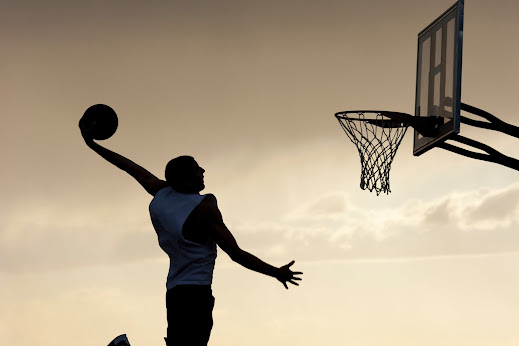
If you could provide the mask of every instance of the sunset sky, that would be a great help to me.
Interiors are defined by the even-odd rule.
[[[360,163],[358,153],[333,116],[335,112],[353,109],[377,109],[413,113],[418,33],[453,4],[455,0],[235,0],[143,1],[127,0],[51,1],[0,0],[0,150],[2,162],[0,192],[0,345],[17,346],[106,345],[113,337],[126,332],[133,346],[163,345],[166,332],[165,283],[169,261],[159,246],[147,211],[151,197],[129,176],[107,163],[83,143],[77,124],[85,109],[96,103],[109,104],[119,115],[118,133],[100,144],[125,156],[162,178],[167,160],[182,154],[193,155],[205,170],[206,193],[215,193],[226,223],[241,247],[277,267],[295,259],[294,270],[304,272],[302,284],[287,291],[274,279],[244,269],[219,250],[213,286],[216,301],[210,346],[338,345],[373,346],[514,346],[519,345],[519,172],[498,165],[462,157],[438,148],[414,158],[411,131],[403,140],[391,169],[391,195],[378,195],[359,189]],[[467,0],[465,6],[462,101],[518,126],[519,56],[518,0]],[[519,159],[519,140],[496,132],[471,129],[462,125],[461,134],[481,141]]]

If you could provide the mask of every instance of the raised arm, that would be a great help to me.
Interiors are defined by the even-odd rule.
[[[101,146],[93,140],[89,133],[89,129],[80,126],[81,133],[87,146],[97,153],[106,160],[120,169],[126,172],[131,176],[150,194],[154,196],[158,191],[168,185],[166,181],[158,179],[157,177],[142,167],[130,160],[112,151]]]
[[[287,282],[294,285],[298,285],[297,281],[302,280],[295,275],[301,275],[303,272],[294,272],[289,269],[295,263],[293,261],[281,267],[275,267],[261,260],[255,256],[241,249],[238,245],[234,237],[225,225],[221,214],[217,206],[216,198],[212,195],[207,195],[202,203],[204,203],[203,208],[209,231],[214,238],[219,247],[229,255],[231,259],[246,268],[275,278],[281,282],[287,290],[288,288]]]

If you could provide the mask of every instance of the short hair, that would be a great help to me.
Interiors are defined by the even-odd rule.
[[[193,173],[193,163],[196,161],[193,157],[185,155],[174,158],[166,164],[165,175],[166,180],[170,186],[174,188],[180,183],[187,177]]]

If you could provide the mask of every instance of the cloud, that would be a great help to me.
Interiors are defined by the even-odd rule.
[[[438,204],[430,206],[423,211],[424,216],[422,222],[424,225],[433,226],[445,226],[453,221],[452,208],[452,204],[450,199],[445,199],[438,202]]]
[[[518,208],[519,204],[519,185],[514,185],[506,189],[482,193],[476,195],[463,212],[465,219],[465,228],[473,228],[490,229],[502,227],[507,227],[518,221],[519,212]]]
[[[483,189],[452,194],[435,200],[411,200],[398,205],[368,208],[357,205],[343,193],[327,193],[301,205],[282,216],[253,223],[243,220],[234,220],[229,226],[242,248],[268,261],[273,260],[287,262],[292,259],[312,261],[356,259],[385,259],[513,252],[519,251],[519,232],[516,232],[519,218],[519,185],[512,185],[502,190],[487,190]],[[114,264],[156,258],[162,258],[166,256],[158,246],[156,236],[146,214],[140,205],[122,205],[115,209],[101,204],[87,210],[77,209],[67,209],[63,206],[35,205],[14,211],[1,221],[0,242],[0,271],[40,271],[84,266]]]
[[[265,256],[287,260],[291,258],[314,261],[324,260],[406,258],[515,252],[519,250],[519,235],[516,231],[519,217],[518,203],[519,185],[512,185],[503,190],[479,190],[456,193],[431,201],[418,200],[405,202],[401,205],[390,205],[386,208],[365,209],[356,205],[343,194],[327,194],[315,199],[315,201],[299,207],[276,222],[262,223],[254,225],[244,224],[237,225],[236,232],[243,235],[244,243]],[[279,251],[282,245],[283,251]]]

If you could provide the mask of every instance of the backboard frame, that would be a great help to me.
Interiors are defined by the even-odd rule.
[[[459,0],[418,34],[418,44],[415,105],[414,116],[442,116],[443,122],[436,127],[437,135],[433,137],[426,137],[414,130],[414,136],[413,155],[418,156],[433,148],[450,137],[459,133],[460,129],[461,83],[463,34],[464,0]],[[435,63],[439,56],[440,63]],[[452,37],[448,35],[451,29]],[[453,51],[447,54],[449,49]]]

